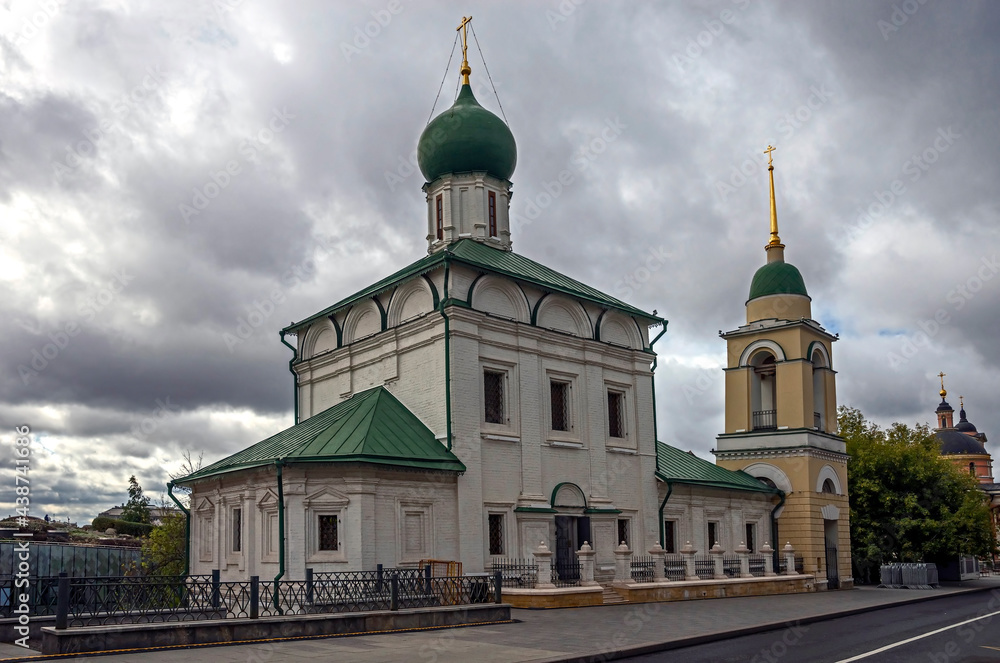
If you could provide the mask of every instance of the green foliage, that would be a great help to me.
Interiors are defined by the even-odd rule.
[[[126,534],[137,537],[144,537],[149,535],[153,529],[153,525],[128,521],[99,516],[92,521],[93,528],[99,532],[103,532],[109,528],[115,529],[118,534]]]
[[[142,551],[142,567],[145,575],[180,575],[184,572],[185,559],[186,525],[186,517],[181,513],[174,513],[163,518],[162,524],[154,528],[147,539],[143,540]]]
[[[121,516],[121,520],[137,523],[141,523],[150,524],[150,517],[149,498],[144,495],[141,487],[133,474],[129,480],[129,500],[124,506]]]
[[[886,431],[868,421],[859,410],[842,406],[839,411],[840,433],[847,441],[852,553],[855,577],[860,582],[876,581],[880,564],[894,562],[941,562],[960,554],[988,555],[997,548],[985,494],[978,489],[976,480],[940,456],[939,442],[927,425],[907,426],[896,422]]]

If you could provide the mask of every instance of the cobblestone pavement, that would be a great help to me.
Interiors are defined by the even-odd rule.
[[[557,660],[571,656],[723,633],[739,629],[798,620],[976,590],[1000,588],[1000,579],[982,579],[930,590],[895,590],[868,588],[807,594],[621,605],[549,610],[512,610],[512,615],[519,623],[415,632],[221,646],[147,651],[73,658],[67,660],[109,663],[189,663],[196,660],[217,663],[257,663],[329,659],[365,663],[400,661],[423,663],[497,663]],[[25,650],[9,645],[0,645],[0,661],[25,660]]]

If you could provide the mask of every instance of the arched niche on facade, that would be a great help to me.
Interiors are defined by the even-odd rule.
[[[583,338],[593,339],[593,327],[589,317],[583,307],[578,303],[568,298],[556,295],[548,295],[539,302],[535,318],[536,326],[559,331]]]
[[[489,313],[493,315],[526,323],[530,322],[530,308],[523,292],[515,283],[493,275],[483,275],[474,282],[469,302],[473,309]]]
[[[387,317],[387,328],[393,328],[407,321],[434,311],[435,298],[429,282],[422,277],[417,277],[397,288],[390,302]]]
[[[345,345],[374,334],[382,330],[381,311],[373,300],[366,300],[355,305],[350,311],[345,319],[343,335]]]
[[[602,342],[606,342],[638,350],[643,350],[643,341],[634,320],[614,311],[607,311],[599,320],[599,337]]]
[[[304,340],[303,347],[303,357],[307,359],[337,348],[337,332],[332,322],[329,319],[325,318],[314,323],[309,327]]]

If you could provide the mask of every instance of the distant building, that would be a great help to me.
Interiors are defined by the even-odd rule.
[[[976,426],[969,421],[964,406],[964,397],[960,396],[960,421],[956,426],[953,420],[954,410],[946,400],[947,392],[944,387],[943,373],[938,376],[942,379],[940,394],[942,400],[935,412],[938,426],[934,431],[941,444],[941,455],[952,462],[963,471],[967,471],[979,481],[979,486],[989,497],[995,530],[1000,538],[1000,485],[994,479],[991,454],[985,449],[986,434],[978,431]]]
[[[170,515],[180,513],[179,510],[173,507],[149,507],[150,517],[150,522],[154,525],[161,525],[164,518]],[[124,506],[117,506],[100,513],[97,517],[107,517],[119,520],[124,510]]]

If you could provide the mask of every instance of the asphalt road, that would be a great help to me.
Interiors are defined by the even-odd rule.
[[[912,663],[1000,662],[1000,590],[969,595],[944,598],[801,626],[791,625],[785,629],[627,659],[631,661],[702,663],[849,663],[855,661],[870,663]]]

